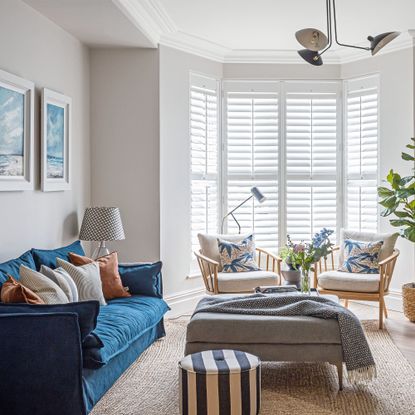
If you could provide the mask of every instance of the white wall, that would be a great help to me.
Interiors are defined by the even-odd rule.
[[[160,258],[159,172],[159,59],[157,49],[95,49],[91,51],[91,194],[93,205],[116,206],[120,208],[127,240],[109,244],[112,248],[118,250],[120,261],[152,261]]]
[[[189,136],[189,87],[190,71],[196,71],[220,79],[222,75],[222,64],[166,47],[160,46],[160,53],[160,216],[161,232],[160,236],[161,250],[161,255],[164,265],[164,288],[166,295],[196,288],[202,285],[201,278],[193,279],[186,279],[189,272],[189,265],[191,248],[190,241],[190,159]]]
[[[85,206],[89,204],[90,196],[89,85],[89,50],[77,40],[50,21],[19,0],[1,0],[0,5],[0,69],[7,71],[34,82],[36,86],[35,103],[35,172],[36,190],[21,192],[0,192],[0,215],[1,221],[0,244],[0,261],[12,258],[33,247],[46,248],[60,246],[75,239],[78,233],[78,225],[81,220]],[[46,193],[40,192],[40,154],[40,91],[44,86],[72,97],[73,103],[72,138],[73,142],[72,179],[72,191]]]
[[[391,168],[403,175],[411,175],[411,163],[401,160],[401,153],[409,142],[414,133],[414,64],[412,47],[403,50],[377,56],[343,65],[341,73],[342,78],[358,77],[369,74],[380,73],[380,178],[384,179]],[[415,272],[414,253],[414,248],[413,244],[399,237],[397,246],[400,250],[401,254],[398,260],[390,289],[400,293],[402,283],[413,281]],[[380,218],[380,232],[398,231],[389,225],[389,218]]]

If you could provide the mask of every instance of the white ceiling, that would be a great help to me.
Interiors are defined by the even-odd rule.
[[[303,62],[295,52],[301,47],[296,41],[294,35],[297,30],[306,27],[316,27],[326,32],[325,11],[325,0],[23,0],[85,43],[92,46],[122,46],[155,47],[160,43],[221,61],[234,62],[242,61],[253,62]],[[415,0],[337,0],[339,41],[368,46],[367,35],[374,35],[387,31],[397,30],[405,33],[387,47],[383,51],[409,46],[412,40],[406,31],[415,28]],[[366,57],[367,53],[345,48],[334,47],[325,56],[325,63],[334,63]]]

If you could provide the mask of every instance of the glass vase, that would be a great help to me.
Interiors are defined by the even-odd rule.
[[[308,268],[302,267],[301,270],[301,293],[304,294],[311,295],[310,278],[310,271]]]

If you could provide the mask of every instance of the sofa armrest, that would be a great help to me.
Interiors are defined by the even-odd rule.
[[[82,376],[82,356],[79,323],[77,315],[73,313],[41,313],[37,314],[0,314],[0,331],[2,339],[0,343],[0,385],[0,413],[11,415],[85,415],[86,411],[83,397]]]

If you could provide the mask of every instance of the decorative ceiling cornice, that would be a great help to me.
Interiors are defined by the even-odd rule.
[[[183,32],[179,30],[159,0],[111,0],[150,41],[155,48],[160,44],[215,61],[222,63],[248,63],[305,64],[295,50],[256,50],[234,49],[218,44],[192,34]],[[360,50],[340,49],[327,52],[325,56],[325,64],[343,64],[369,58],[368,54]],[[409,30],[407,34],[403,34],[383,51],[381,55],[408,48],[413,46],[415,35],[415,30]]]

